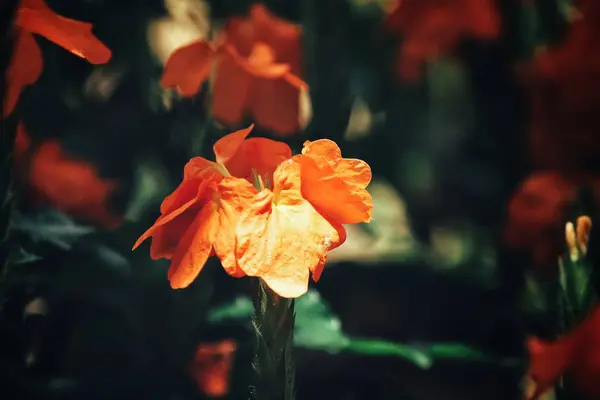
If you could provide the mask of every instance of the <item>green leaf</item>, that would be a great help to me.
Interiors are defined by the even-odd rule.
[[[228,321],[229,320],[243,320],[250,319],[253,314],[253,302],[247,297],[238,297],[232,302],[217,308],[210,310],[207,318],[209,322],[214,324]]]
[[[64,250],[69,250],[75,242],[83,236],[88,235],[96,231],[95,227],[79,224],[66,215],[52,209],[36,213],[27,214],[27,215],[16,212],[12,213],[11,225],[11,229],[18,233],[27,234],[34,242],[48,242]]]
[[[355,338],[357,339],[352,339],[346,349],[347,351],[359,354],[377,356],[395,356],[403,358],[423,369],[431,368],[433,361],[431,356],[417,347],[379,340],[363,339]]]
[[[27,252],[27,251],[20,247],[18,250],[10,254],[8,262],[11,265],[20,265],[32,263],[38,261],[42,259],[42,257],[32,253]]]
[[[585,316],[596,299],[596,295],[593,290],[591,278],[592,270],[584,257],[571,259],[568,254],[559,260],[560,301],[563,305],[564,318],[565,328],[568,329],[574,325],[578,324]]]
[[[345,349],[349,346],[350,340],[342,331],[341,326],[341,322],[331,311],[328,306],[322,299],[319,293],[312,290],[296,300],[296,322],[294,334],[295,345],[299,347],[322,350],[330,352],[338,352]]]
[[[345,352],[373,356],[399,357],[408,361],[423,369],[430,368],[437,359],[449,359],[505,365],[516,365],[517,360],[499,360],[480,351],[461,344],[449,343],[419,344],[406,344],[377,339],[354,337],[348,335],[343,332],[340,320],[334,315],[329,307],[323,300],[317,291],[311,290],[305,295],[295,300],[296,322],[294,332],[294,343],[296,347],[324,351],[335,354]],[[249,323],[253,310],[252,302],[247,298],[243,297],[209,312],[209,321],[213,323],[223,322],[229,320],[241,320]]]

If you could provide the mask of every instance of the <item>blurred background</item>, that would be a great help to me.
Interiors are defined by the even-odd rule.
[[[180,184],[185,163],[193,156],[213,159],[212,144],[222,136],[255,122],[254,135],[285,141],[298,153],[304,141],[327,137],[339,143],[345,157],[364,159],[372,168],[373,222],[349,227],[347,243],[331,252],[323,276],[297,304],[296,350],[298,399],[521,399],[527,366],[526,336],[553,333],[553,314],[523,294],[532,290],[530,275],[540,284],[556,276],[557,257],[564,252],[564,223],[581,214],[595,216],[598,185],[600,52],[595,40],[600,32],[600,5],[594,0],[272,0],[256,3],[250,0],[45,0],[50,9],[65,17],[92,23],[94,35],[113,51],[109,63],[95,65],[36,35],[44,67],[38,80],[24,89],[13,112],[2,121],[3,179],[2,251],[0,333],[0,397],[8,399],[163,399],[248,398],[253,347],[249,278],[230,279],[214,257],[191,287],[172,291],[166,277],[168,260],[151,261],[147,243],[132,253],[133,243],[158,217],[160,202]],[[237,80],[200,87],[188,97],[160,83],[168,58],[177,49],[200,39],[216,42],[224,35],[241,47],[266,42],[277,62],[288,63],[310,89],[293,92],[273,86],[261,89],[279,105],[256,94],[254,112],[236,103]],[[12,49],[4,39],[4,70]],[[596,265],[593,236],[588,258]],[[6,37],[11,37],[11,23],[4,17]]]

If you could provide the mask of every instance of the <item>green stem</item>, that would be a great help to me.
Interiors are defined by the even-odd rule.
[[[253,365],[256,373],[256,399],[263,400],[295,400],[295,367],[293,357],[293,336],[295,315],[294,310],[294,300],[280,297],[269,288],[263,280],[259,279],[256,295],[254,299],[255,313],[253,320],[253,325],[256,337],[256,347]]]

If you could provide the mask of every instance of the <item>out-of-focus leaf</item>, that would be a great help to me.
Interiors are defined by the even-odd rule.
[[[307,294],[297,299],[295,304],[296,316],[296,321],[294,333],[294,342],[296,347],[335,353],[345,352],[373,356],[397,357],[402,358],[424,369],[430,368],[436,360],[449,359],[505,365],[514,365],[517,360],[499,360],[478,350],[462,344],[448,343],[420,344],[405,344],[376,339],[351,337],[343,332],[340,321],[332,312],[317,291],[309,290]],[[253,311],[251,301],[247,298],[239,298],[230,303],[209,312],[209,321],[213,323],[223,322],[229,320],[238,320],[249,321]]]
[[[131,199],[126,215],[126,219],[135,221],[139,220],[152,202],[161,195],[165,194],[167,183],[167,179],[163,171],[156,166],[144,163],[138,165],[135,172],[137,184]]]
[[[317,291],[311,290],[303,296],[296,300],[295,308],[296,312],[296,321],[294,335],[294,341],[296,346],[333,352],[341,351],[348,347],[350,340],[342,331],[341,326],[341,322],[331,311],[328,306],[322,299],[320,295]]]
[[[49,242],[64,250],[69,250],[72,246],[72,244],[83,236],[95,232],[95,228],[90,226],[79,224],[66,215],[55,210],[51,209],[37,213],[29,213],[25,215],[18,212],[13,212],[11,223],[11,229],[16,232],[25,233],[35,242]]]
[[[408,360],[421,368],[425,369],[431,367],[433,361],[430,355],[417,348],[407,345],[403,345],[391,342],[377,340],[363,339],[352,339],[346,349],[348,351],[361,354],[376,356],[397,356]]]
[[[232,302],[215,309],[209,311],[207,319],[212,323],[218,323],[230,320],[240,320],[249,319],[253,313],[253,305],[251,300],[246,297],[238,297]]]
[[[594,292],[591,277],[592,270],[585,258],[571,259],[568,255],[561,258],[559,262],[560,301],[563,305],[565,330],[579,323],[587,313],[591,306],[595,301],[597,296]]]
[[[39,256],[28,252],[22,248],[20,248],[16,251],[11,253],[9,257],[8,264],[11,265],[17,265],[28,264],[43,259]]]

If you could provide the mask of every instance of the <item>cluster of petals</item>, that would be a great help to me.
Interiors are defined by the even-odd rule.
[[[249,17],[242,18],[233,18],[228,20],[221,35],[211,43],[200,40],[177,49],[167,60],[160,84],[165,88],[176,88],[183,97],[190,97],[196,95],[204,83],[212,76],[211,87],[211,112],[213,117],[220,122],[229,126],[240,125],[246,116],[250,116],[256,124],[281,136],[292,134],[298,131],[301,125],[300,100],[301,93],[307,89],[306,83],[300,78],[301,70],[301,28],[273,15],[262,4],[255,4],[251,8]]]
[[[580,392],[591,398],[600,398],[600,307],[596,306],[587,318],[569,333],[553,341],[545,341],[538,338],[531,338],[528,342],[528,346],[530,358],[529,375],[536,385],[536,390],[528,400],[537,400],[549,389],[556,384],[562,376],[568,374],[573,383]]]
[[[13,54],[6,72],[7,92],[2,115],[6,117],[12,113],[25,86],[30,85],[37,81],[43,71],[43,62],[42,53],[32,34],[40,35],[79,56],[86,59],[93,64],[105,64],[111,59],[111,51],[93,35],[91,24],[63,17],[55,13],[47,6],[43,0],[21,0],[14,19],[15,38]]]
[[[390,9],[385,22],[386,27],[390,32],[404,36],[398,54],[396,68],[399,76],[404,80],[415,80],[421,76],[423,64],[452,52],[462,38],[467,36],[485,40],[492,40],[498,37],[500,29],[500,22],[495,0],[395,0],[395,6]]]
[[[371,179],[370,167],[364,161],[342,158],[339,147],[332,141],[325,139],[305,143],[302,154],[293,156],[289,147],[283,143],[264,138],[247,138],[253,126],[222,137],[213,147],[216,161],[210,161],[201,157],[192,158],[185,167],[183,181],[161,204],[161,216],[138,240],[133,249],[152,236],[150,254],[153,259],[165,258],[171,261],[168,278],[173,288],[186,288],[198,275],[209,257],[215,254],[228,274],[235,277],[248,276],[261,277],[273,291],[284,297],[295,298],[307,292],[310,271],[315,281],[319,279],[327,257],[327,252],[343,244],[346,234],[343,225],[371,221],[372,200],[366,188]]]

